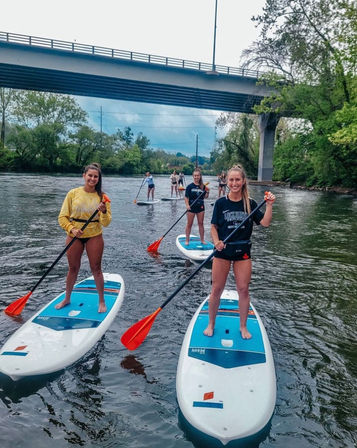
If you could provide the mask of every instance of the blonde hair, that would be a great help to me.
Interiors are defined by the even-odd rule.
[[[243,183],[241,191],[243,203],[244,205],[244,211],[249,214],[251,211],[251,207],[249,198],[248,185],[247,177],[244,168],[240,165],[233,165],[228,171],[227,175],[227,179],[228,179],[231,172],[233,171],[237,171],[241,173],[244,182]]]

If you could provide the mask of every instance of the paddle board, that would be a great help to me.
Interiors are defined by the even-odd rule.
[[[139,205],[152,205],[156,203],[161,202],[157,199],[153,199],[155,200],[145,200],[137,201],[136,204]]]
[[[162,197],[161,200],[164,201],[173,201],[185,199],[182,197]]]
[[[181,252],[186,256],[192,260],[197,261],[202,261],[206,259],[212,253],[214,249],[214,245],[210,242],[206,242],[206,244],[202,244],[199,237],[194,235],[190,235],[189,245],[185,244],[186,240],[186,236],[182,234],[177,236],[176,241],[176,245]]]
[[[107,308],[106,313],[97,313],[99,300],[93,276],[86,279],[75,285],[71,297],[71,303],[60,310],[55,309],[55,305],[64,299],[65,293],[61,294],[50,302],[24,324],[9,338],[0,351],[0,371],[15,380],[25,377],[50,373],[58,371],[74,363],[90,350],[103,335],[113,321],[121,306],[124,296],[124,282],[121,276],[117,274],[110,274],[104,273],[104,295]]]
[[[184,338],[178,363],[176,383],[177,395],[183,426],[191,437],[206,442],[205,446],[223,445],[234,446],[247,446],[246,444],[266,437],[276,400],[276,378],[273,357],[269,341],[262,322],[255,308],[251,305],[246,326],[252,335],[252,339],[246,340],[241,337],[239,330],[240,323],[238,295],[236,291],[224,290],[222,294],[213,337],[208,337],[202,334],[208,323],[208,297],[200,306],[191,320]]]

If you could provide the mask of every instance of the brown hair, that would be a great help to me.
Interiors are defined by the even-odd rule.
[[[204,186],[202,176],[201,170],[199,168],[195,168],[192,174],[193,176],[195,172],[198,172],[200,175],[199,185],[201,189],[204,189]]]
[[[228,179],[231,172],[232,171],[237,171],[241,173],[244,182],[243,183],[241,191],[242,195],[242,198],[244,206],[244,211],[249,214],[251,211],[251,209],[249,197],[248,186],[247,177],[243,167],[240,165],[233,165],[229,170],[227,174],[227,179]]]
[[[101,167],[99,163],[93,162],[85,167],[83,172],[84,172],[85,175],[90,169],[96,170],[98,172],[99,178],[97,184],[95,185],[95,189],[100,198],[101,202],[103,197],[104,192],[102,190],[102,178]]]

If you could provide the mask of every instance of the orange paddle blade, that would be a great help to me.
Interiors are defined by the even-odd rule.
[[[24,296],[18,299],[9,305],[4,311],[5,313],[9,315],[16,316],[20,314],[24,308],[28,299],[31,295],[32,293],[31,291]]]
[[[124,346],[130,350],[134,350],[139,347],[146,337],[149,332],[152,325],[157,315],[161,310],[160,306],[155,312],[148,316],[142,319],[129,328],[121,337],[121,341]]]
[[[147,251],[150,252],[157,252],[158,249],[161,242],[163,238],[164,237],[161,237],[153,243],[147,247]]]
[[[110,204],[111,201],[107,195],[105,194],[103,194],[103,202],[106,203],[104,202],[109,202]]]

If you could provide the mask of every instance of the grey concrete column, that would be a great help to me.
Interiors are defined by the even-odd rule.
[[[273,155],[275,136],[275,132],[280,116],[276,114],[270,113],[266,113],[259,115],[260,143],[259,154],[258,177],[258,181],[268,180],[268,181],[272,180],[273,174]]]

